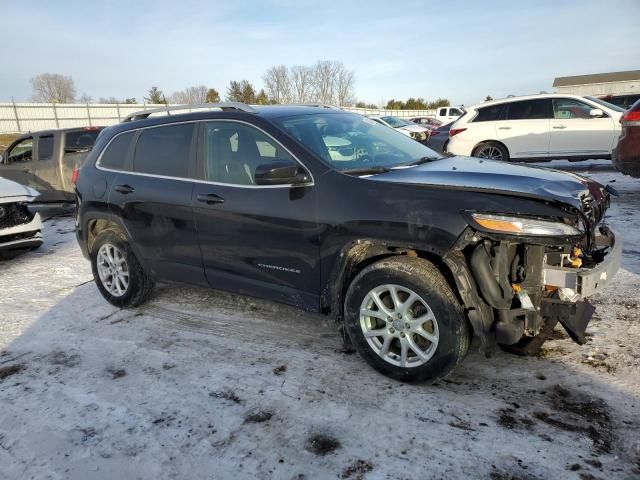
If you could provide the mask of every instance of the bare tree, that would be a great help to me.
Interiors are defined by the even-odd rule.
[[[97,103],[100,104],[115,104],[124,103],[117,98],[113,96],[109,97],[100,97]]]
[[[202,84],[201,86],[189,87],[181,91],[175,92],[170,96],[170,102],[177,104],[201,104],[207,102],[207,98],[208,88]]]
[[[290,68],[290,77],[292,89],[292,93],[295,102],[302,103],[306,103],[312,101],[313,87],[313,68],[308,66],[303,66],[297,65]]]
[[[317,62],[313,68],[314,92],[314,100],[320,103],[328,104],[332,104],[337,101],[336,94],[336,76],[340,62],[322,60]]]
[[[84,103],[84,104],[93,102],[93,98],[89,95],[86,93],[84,93],[79,97],[78,102],[80,103]]]
[[[354,72],[345,68],[345,66],[340,62],[336,62],[335,67],[336,65],[335,92],[338,106],[345,106],[350,103],[353,103],[354,91]]]
[[[73,80],[70,76],[64,76],[60,74],[44,73],[34,77],[30,80],[33,92],[32,99],[34,102],[49,103],[73,103],[74,101],[76,92]]]
[[[291,81],[289,77],[289,71],[285,65],[278,65],[267,70],[263,77],[267,96],[277,104],[290,103],[292,99],[291,96]]]

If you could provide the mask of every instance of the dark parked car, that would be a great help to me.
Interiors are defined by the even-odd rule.
[[[618,106],[624,109],[628,109],[636,102],[640,99],[640,94],[620,94],[616,95],[602,95],[598,97],[607,102]]]
[[[447,152],[447,147],[449,140],[449,132],[454,122],[452,122],[445,125],[438,127],[431,131],[428,146],[432,149],[438,152],[445,153]]]
[[[622,173],[635,177],[640,177],[640,99],[622,116],[621,121],[622,131],[616,147],[613,152],[612,159],[614,166]]]
[[[93,146],[99,133],[105,127],[84,127],[33,132],[22,135],[12,142],[0,157],[0,176],[35,189],[40,192],[37,202],[75,202],[74,186],[72,179],[72,173],[82,162]]]
[[[208,111],[157,117],[148,111],[130,116],[124,123],[105,129],[77,176],[77,238],[84,254],[91,262],[96,285],[106,300],[119,307],[133,307],[147,300],[157,279],[186,282],[274,300],[333,316],[345,330],[346,338],[373,367],[394,378],[410,381],[431,381],[446,375],[460,363],[469,348],[472,334],[478,337],[481,351],[489,352],[499,343],[519,353],[534,353],[559,321],[576,341],[583,344],[586,326],[594,310],[584,298],[610,282],[619,266],[622,244],[601,221],[610,201],[604,186],[574,174],[472,158],[444,158],[405,135],[362,116],[330,108],[302,106],[251,107],[241,104],[218,104]],[[350,159],[332,157],[324,137],[343,138],[356,146]]]

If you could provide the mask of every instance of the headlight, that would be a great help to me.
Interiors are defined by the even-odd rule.
[[[476,223],[487,230],[501,233],[537,236],[575,236],[583,234],[580,230],[573,226],[558,221],[534,219],[519,217],[477,213],[473,213],[472,216]]]

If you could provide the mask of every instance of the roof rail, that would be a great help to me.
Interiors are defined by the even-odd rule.
[[[294,104],[292,105],[300,106],[315,107],[331,109],[334,109],[343,110],[339,107],[334,105],[319,103],[315,103],[311,102],[313,103],[308,103]]]
[[[132,113],[123,118],[121,122],[126,122],[145,119],[155,113],[162,113],[166,112],[167,116],[170,116],[172,112],[183,110],[218,109],[225,111],[228,110],[237,110],[249,113],[257,113],[256,109],[243,103],[237,102],[221,102],[217,103],[213,103],[195,104],[163,107],[145,110]]]

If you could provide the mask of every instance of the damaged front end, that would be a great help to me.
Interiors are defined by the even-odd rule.
[[[576,343],[585,344],[585,330],[595,310],[586,298],[600,289],[611,280],[620,266],[622,243],[607,226],[600,224],[609,203],[609,193],[602,189],[597,196],[585,192],[581,209],[564,206],[561,210],[563,214],[553,219],[528,216],[507,216],[493,213],[469,212],[469,226],[461,236],[455,246],[444,258],[453,274],[470,322],[481,341],[481,352],[491,352],[497,343],[514,353],[525,355],[536,353],[559,321]]]

